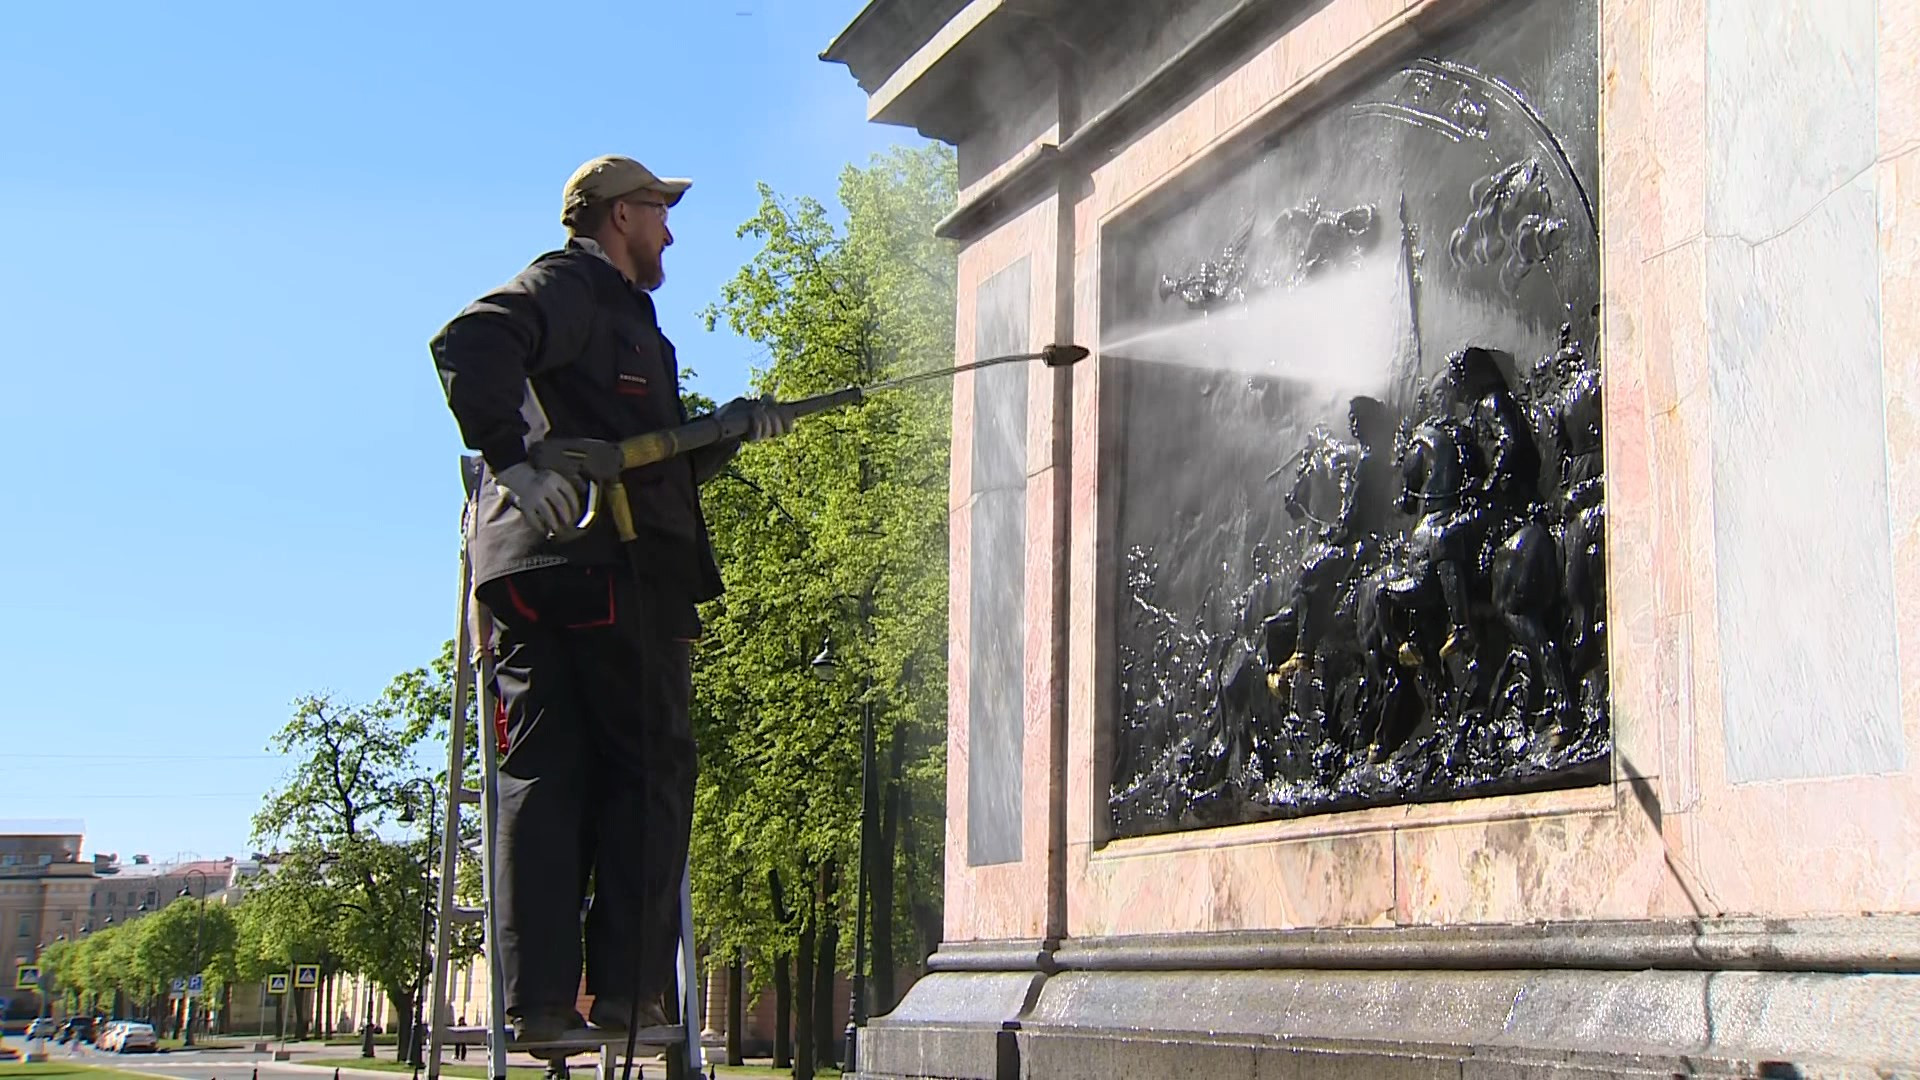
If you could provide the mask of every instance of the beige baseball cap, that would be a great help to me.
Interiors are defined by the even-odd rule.
[[[584,163],[570,176],[563,193],[562,224],[571,227],[575,213],[588,206],[644,191],[659,193],[668,206],[676,205],[692,182],[689,178],[661,178],[633,158],[607,154]]]

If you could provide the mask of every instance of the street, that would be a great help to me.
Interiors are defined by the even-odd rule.
[[[388,1069],[360,1069],[344,1062],[357,1059],[357,1049],[316,1042],[288,1042],[291,1061],[274,1062],[271,1053],[254,1052],[251,1048],[174,1050],[155,1053],[121,1054],[97,1051],[87,1045],[74,1048],[52,1045],[48,1046],[49,1061],[64,1061],[185,1080],[312,1080],[335,1073],[358,1080],[399,1080],[412,1074]],[[536,1069],[544,1073],[544,1063],[517,1052],[508,1059],[515,1077],[533,1077]],[[663,1075],[660,1059],[650,1055],[636,1058],[635,1077]],[[485,1052],[470,1052],[466,1061],[444,1060],[449,1069],[484,1069]],[[593,1075],[593,1058],[585,1055],[572,1059],[573,1075],[585,1077]],[[391,1048],[382,1048],[382,1061],[391,1065]]]
[[[255,1053],[251,1048],[175,1050],[149,1054],[120,1054],[96,1051],[89,1047],[49,1047],[49,1061],[70,1061],[95,1066],[187,1080],[308,1080],[335,1072],[333,1061],[354,1056],[355,1050],[312,1042],[287,1044],[293,1060],[282,1062],[272,1061],[272,1053]],[[355,1069],[341,1065],[341,1074],[364,1078],[375,1077],[393,1080],[411,1075],[403,1072]],[[534,1066],[531,1058],[512,1064]],[[330,1064],[322,1065],[304,1063],[324,1059]]]

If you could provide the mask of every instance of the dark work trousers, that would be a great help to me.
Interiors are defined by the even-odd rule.
[[[690,645],[649,614],[650,600],[625,568],[560,566],[529,571],[485,583],[476,591],[496,623],[496,687],[506,707],[509,743],[499,779],[499,872],[496,882],[506,1007],[514,1015],[541,1008],[573,1009],[582,967],[582,910],[591,895],[585,921],[587,992],[615,999],[662,992],[673,985],[679,916],[679,889],[688,849],[696,765],[690,725]]]

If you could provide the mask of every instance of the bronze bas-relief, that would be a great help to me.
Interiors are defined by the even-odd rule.
[[[1354,808],[1604,782],[1612,748],[1606,662],[1602,377],[1596,353],[1598,236],[1591,198],[1598,147],[1589,97],[1598,77],[1590,0],[1529,0],[1496,25],[1466,28],[1432,57],[1417,57],[1275,141],[1269,153],[1197,195],[1168,200],[1108,229],[1103,308],[1120,405],[1104,481],[1118,490],[1112,669],[1118,686],[1109,743],[1111,835],[1128,836]],[[1352,300],[1353,292],[1307,292],[1330,278],[1393,263],[1400,283],[1392,299],[1365,294],[1355,318],[1409,324],[1376,386],[1328,401],[1325,387],[1294,367],[1193,361],[1236,309],[1298,311],[1261,304],[1281,293]],[[1255,350],[1298,349],[1282,318]],[[1189,335],[1183,363],[1152,355],[1173,334]],[[1246,334],[1216,338],[1246,352]],[[1248,475],[1264,442],[1267,465]],[[1353,363],[1337,349],[1323,363]]]

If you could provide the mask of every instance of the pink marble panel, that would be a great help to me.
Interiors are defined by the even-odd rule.
[[[1080,845],[1082,852],[1096,838],[1095,719],[1099,706],[1096,669],[1102,623],[1098,616],[1097,544],[1100,535],[1098,478],[1099,388],[1103,361],[1097,352],[1071,370],[1072,425],[1069,483],[1068,614],[1066,789],[1066,838],[1069,846]],[[1099,257],[1093,195],[1087,195],[1074,206],[1076,243],[1075,340],[1093,347],[1097,344]],[[1077,876],[1071,858],[1068,865],[1069,883]]]
[[[1058,198],[1048,198],[1021,217],[1023,237],[1031,254],[1030,299],[1029,348],[1036,350],[1054,342],[1059,333],[1057,309],[1058,257]],[[1027,420],[1027,466],[1029,474],[1060,464],[1060,403],[1055,394],[1055,383],[1061,372],[1041,364],[1031,364],[1028,371]]]
[[[1715,912],[1777,916],[1920,912],[1920,794],[1910,772],[1898,775],[1716,788],[1710,781],[1700,814],[1703,842],[1694,859]],[[1718,727],[1703,724],[1702,746],[1718,742]]]
[[[966,865],[969,807],[968,787],[970,680],[971,668],[969,643],[970,591],[961,587],[949,588],[949,626],[946,825],[944,860],[946,889],[942,935],[948,940],[970,939],[971,882]],[[961,504],[950,511],[950,582],[961,583],[970,580],[971,505]]]
[[[1063,720],[1059,704],[1063,673],[1057,668],[1055,645],[1060,624],[1060,600],[1053,585],[1064,570],[1065,522],[1063,518],[1066,473],[1059,467],[1050,467],[1028,476],[1025,545],[1027,573],[1024,653],[1026,672],[1024,702],[1026,721],[1023,758],[1023,862],[1045,864],[1049,847],[1054,806],[1065,795],[1056,781],[1060,768],[1053,735]],[[1037,893],[1029,899],[1039,901],[1045,898]]]
[[[1088,853],[1088,845],[1078,845],[1069,869],[1077,868],[1069,896],[1069,934],[1080,936],[1378,925],[1390,921],[1393,905],[1393,847],[1390,833],[1374,833],[1244,846],[1201,848],[1147,856]]]
[[[952,390],[953,426],[950,439],[949,511],[955,510],[972,500],[972,485],[973,436],[975,416],[975,373],[967,373],[955,377]]]
[[[1705,234],[1706,151],[1706,47],[1705,0],[1660,0],[1650,5],[1651,17],[1648,39],[1654,123],[1626,137],[1647,140],[1660,194],[1660,214],[1637,224],[1652,231],[1650,245],[1661,251]]]
[[[1639,809],[1627,784],[1616,786],[1616,806],[1611,811],[1499,822],[1403,829],[1396,833],[1398,922],[1429,925],[1670,917],[1686,912],[1685,900],[1665,865],[1663,841],[1651,818]]]
[[[1624,735],[1621,770],[1644,774],[1654,769],[1634,733],[1657,728],[1656,616],[1652,525],[1654,512],[1651,385],[1670,385],[1669,368],[1656,367],[1665,330],[1664,308],[1652,301],[1659,291],[1643,267],[1649,232],[1634,225],[1651,219],[1659,199],[1651,147],[1644,138],[1618,137],[1601,139],[1599,208],[1603,291],[1601,357],[1605,377],[1609,663],[1612,710],[1617,736]],[[1601,125],[1609,132],[1643,131],[1653,113],[1645,5],[1601,0]]]
[[[1702,255],[1672,218],[1673,207],[1689,207],[1693,196],[1670,157],[1660,185],[1669,250],[1656,259],[1665,331],[1662,344],[1673,374],[1668,429],[1656,442],[1655,483],[1665,491],[1658,557],[1685,568],[1674,602],[1663,604],[1691,669],[1674,672],[1677,694],[1664,702],[1666,740],[1662,793],[1667,863],[1685,884],[1689,904],[1705,914],[1801,915],[1920,911],[1920,827],[1914,824],[1920,789],[1912,748],[1920,746],[1920,659],[1916,660],[1920,558],[1915,536],[1920,520],[1920,482],[1911,465],[1920,428],[1920,384],[1915,361],[1902,346],[1920,327],[1920,247],[1915,116],[1915,12],[1911,5],[1882,4],[1878,104],[1883,367],[1903,706],[1910,765],[1894,775],[1734,785],[1725,778],[1714,543],[1711,389],[1706,367]],[[1703,18],[1697,2],[1662,1],[1663,40],[1654,61],[1676,67]],[[1683,108],[1663,111],[1662,126],[1693,123]],[[1666,73],[1669,85],[1682,86],[1691,75]]]
[[[1667,346],[1675,374],[1677,398],[1672,411],[1678,440],[1673,459],[1661,461],[1657,467],[1676,476],[1671,486],[1683,493],[1677,522],[1678,546],[1660,556],[1685,565],[1681,604],[1676,606],[1676,654],[1684,669],[1675,672],[1675,691],[1666,749],[1672,769],[1664,785],[1672,797],[1669,813],[1691,811],[1701,796],[1700,726],[1721,715],[1720,642],[1717,600],[1717,555],[1713,497],[1712,396],[1707,361],[1708,335],[1705,287],[1705,242],[1682,245],[1661,258],[1667,270],[1669,325]],[[1717,771],[1723,758],[1716,756],[1711,764]]]
[[[1061,677],[1051,648],[1058,619],[1055,580],[1063,572],[1062,513],[1066,503],[1065,479],[1054,463],[1063,440],[1054,431],[1060,424],[1051,371],[1035,364],[1029,372],[1026,570],[1024,619],[1022,840],[1021,859],[1012,863],[976,867],[966,864],[966,671],[956,664],[950,672],[949,795],[945,937],[950,940],[1040,937],[1049,923],[1049,868],[1063,853],[1052,850],[1053,805],[1061,798],[1053,737],[1060,721],[1056,689]],[[969,245],[961,257],[958,336],[966,359],[973,359],[972,298],[980,283],[1024,257],[1029,264],[1029,348],[1051,340],[1056,325],[1057,223],[1055,200],[1045,200]],[[968,657],[967,558],[972,491],[956,484],[960,499],[950,523],[954,557],[951,596],[952,654],[958,659]],[[963,393],[956,393],[956,432],[971,432],[972,377],[962,376]],[[956,439],[955,473],[961,468],[960,439]]]
[[[1878,34],[1878,95],[1875,101],[1879,158],[1884,161],[1920,146],[1920,8],[1908,0],[1880,0]]]

